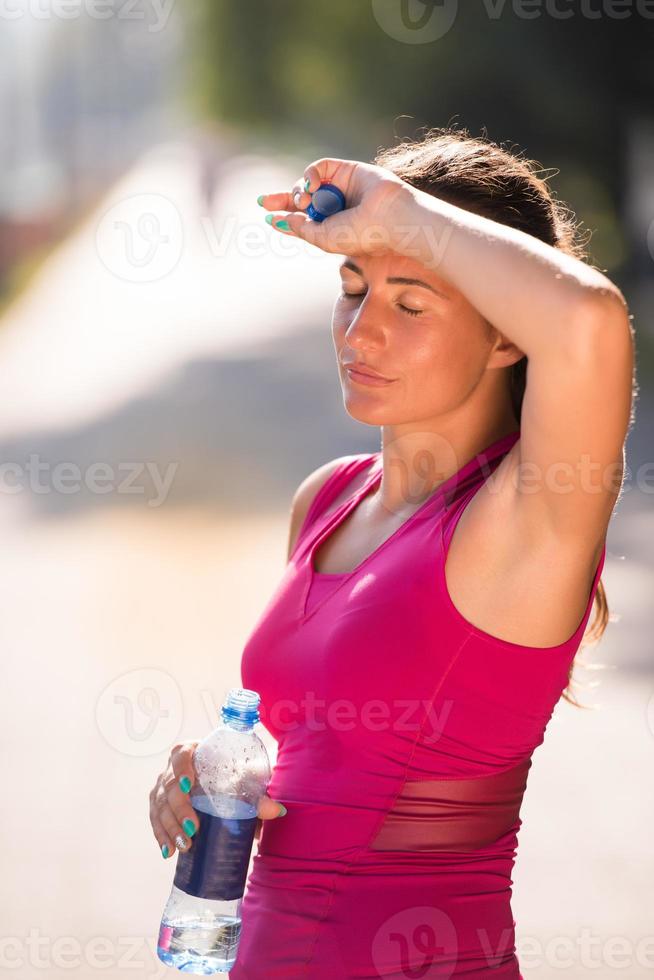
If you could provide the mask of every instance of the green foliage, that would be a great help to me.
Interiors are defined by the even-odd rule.
[[[396,137],[417,136],[420,128],[453,122],[502,142],[516,144],[529,156],[562,172],[560,185],[555,176],[549,183],[593,232],[591,251],[598,265],[615,269],[622,265],[629,250],[618,229],[627,179],[625,152],[631,120],[651,113],[653,80],[647,66],[654,37],[654,21],[639,14],[635,2],[621,18],[611,14],[612,7],[599,0],[566,4],[459,1],[455,22],[438,40],[413,44],[390,36],[376,16],[383,5],[413,23],[437,13],[435,0],[330,0],[329,4],[287,0],[186,0],[191,42],[189,76],[198,112],[260,137],[288,152],[303,145],[318,146],[321,152],[370,160],[376,149],[393,143]]]

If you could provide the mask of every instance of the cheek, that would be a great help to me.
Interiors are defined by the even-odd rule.
[[[411,335],[403,345],[405,355],[418,370],[439,373],[444,379],[461,380],[476,377],[483,368],[486,352],[485,342],[481,330],[474,324],[463,321],[443,322],[425,324]]]
[[[407,376],[440,374],[450,369],[458,357],[457,345],[454,341],[450,332],[441,328],[436,323],[425,323],[413,325],[402,332],[398,331],[394,339],[393,348],[394,355],[392,359],[399,371]]]
[[[408,411],[417,415],[436,414],[454,406],[478,383],[480,373],[483,369],[483,347],[478,337],[469,331],[458,329],[455,325],[433,324],[429,327],[415,331],[410,339],[402,340],[393,363],[397,364],[399,374],[403,379],[403,401]]]
[[[454,392],[475,380],[483,367],[486,340],[482,324],[458,310],[451,318],[442,320],[432,317],[423,321],[418,318],[402,319],[386,334],[385,364],[407,382],[416,381],[415,392],[434,390],[433,386],[422,382],[437,380],[439,389],[443,392],[450,390]],[[332,338],[337,351],[343,347],[347,331],[357,311],[336,301],[332,313]]]

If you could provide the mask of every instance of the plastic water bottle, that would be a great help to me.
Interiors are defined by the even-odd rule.
[[[320,186],[312,195],[312,199],[305,212],[311,219],[317,222],[322,222],[326,218],[345,209],[346,205],[345,197],[340,189],[336,186],[326,181],[322,181]]]
[[[240,913],[256,826],[258,801],[265,793],[271,774],[270,761],[264,745],[252,728],[259,719],[259,693],[237,687],[229,692],[221,710],[222,723],[196,746],[193,758],[196,778],[190,793],[190,800],[197,814],[198,827],[188,852],[179,851],[172,890],[162,917],[157,948],[158,957],[166,964],[183,972],[206,975],[229,970],[235,964],[241,929]]]

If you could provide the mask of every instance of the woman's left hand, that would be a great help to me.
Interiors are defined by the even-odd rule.
[[[378,255],[392,249],[401,232],[401,203],[412,191],[411,186],[388,170],[371,164],[348,160],[324,158],[307,165],[303,178],[297,181],[289,192],[263,194],[259,199],[262,206],[274,214],[267,216],[273,228],[283,233],[297,237],[328,252],[355,256],[359,254]],[[345,196],[346,208],[318,223],[304,213],[311,201],[312,193],[324,182],[335,184]]]

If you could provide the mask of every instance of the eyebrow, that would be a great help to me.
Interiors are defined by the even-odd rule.
[[[417,278],[401,277],[388,277],[386,281],[390,284],[399,284],[420,286],[431,291],[444,299],[449,300],[449,297],[444,293],[428,283]],[[346,268],[351,270],[363,278],[363,270],[350,259],[345,259],[339,268],[339,270]]]

